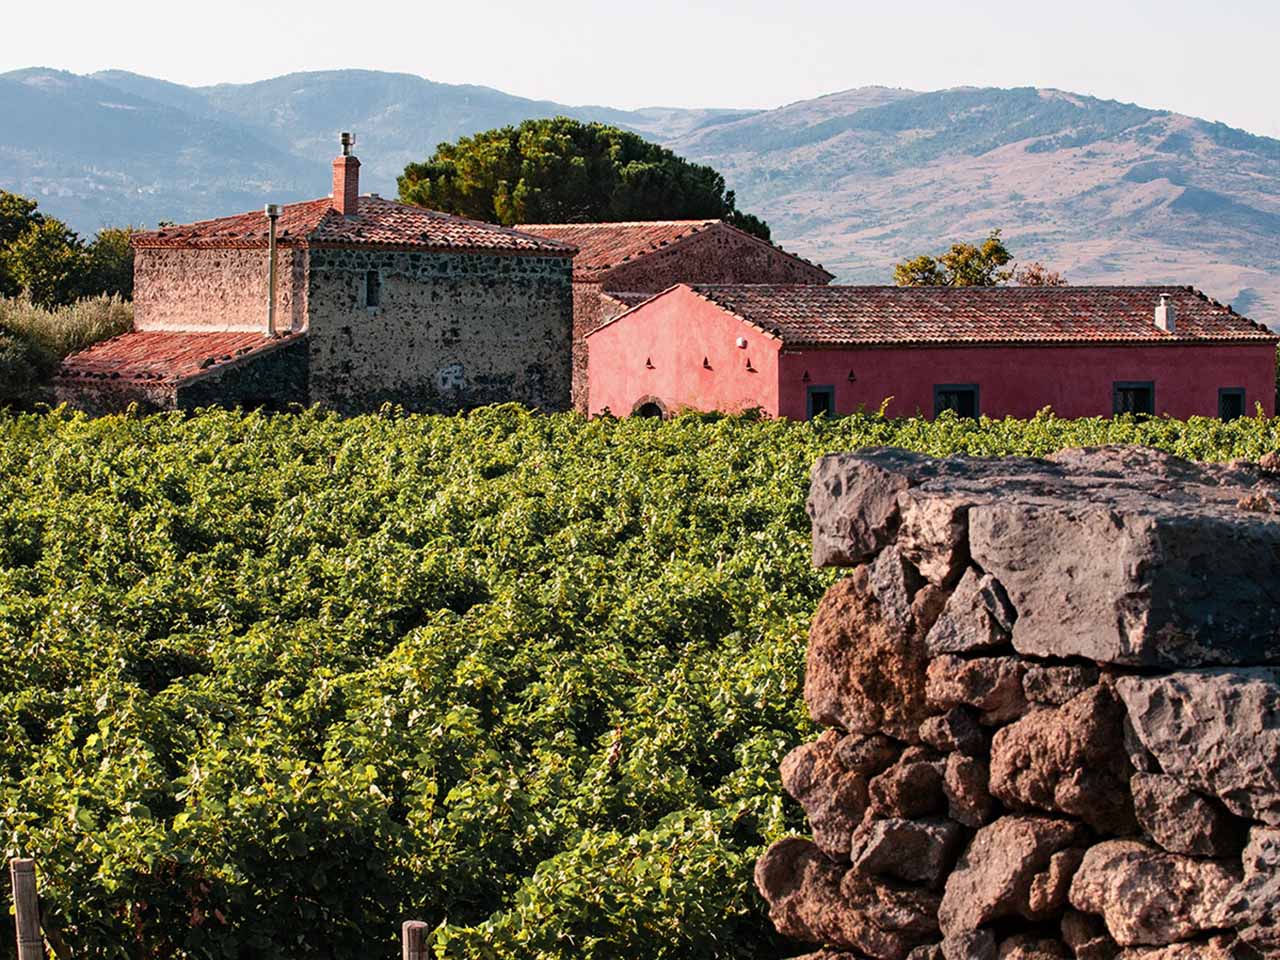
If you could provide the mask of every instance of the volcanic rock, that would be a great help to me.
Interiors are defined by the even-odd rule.
[[[779,932],[794,939],[844,950],[859,950],[875,960],[903,960],[913,948],[937,938],[936,914],[938,899],[934,894],[879,882],[838,866],[812,844],[799,838],[788,838],[772,845],[755,865],[755,885],[769,905],[769,915]]]
[[[1123,677],[1116,683],[1132,724],[1144,746],[1155,756],[1164,772],[1220,799],[1233,814],[1280,826],[1280,722],[1280,669],[1257,668],[1184,671],[1158,677]]]
[[[968,827],[975,828],[982,826],[990,819],[994,803],[988,787],[990,777],[988,763],[984,760],[952,752],[946,759],[943,777],[943,788],[946,799],[949,818]]]
[[[913,819],[931,816],[946,811],[947,801],[943,786],[944,763],[914,758],[908,753],[897,762],[871,781],[869,787],[870,802],[867,814],[872,817]]]
[[[1137,840],[1110,840],[1089,848],[1072,881],[1069,900],[1076,909],[1102,915],[1112,938],[1122,946],[1169,945],[1232,925],[1232,917],[1225,903],[1241,879],[1241,871],[1234,862],[1202,860],[1165,852]]]
[[[1243,832],[1234,818],[1216,802],[1196,792],[1175,777],[1159,774],[1137,773],[1131,778],[1130,787],[1138,820],[1144,830],[1160,846],[1169,852],[1208,857],[1229,857],[1239,853],[1244,843]]]
[[[941,951],[945,960],[996,960],[998,949],[994,932],[988,929],[962,931],[948,936],[941,943]]]
[[[1061,941],[1044,939],[1029,935],[1017,935],[1000,943],[997,953],[997,960],[1071,960],[1072,955]]]
[[[996,732],[992,742],[990,788],[993,795],[1015,811],[1031,808],[1073,815],[1102,832],[1120,836],[1137,829],[1128,785],[1132,770],[1123,746],[1124,708],[1108,685],[1095,685],[1061,707],[1039,710]]]
[[[1243,880],[1233,897],[1228,909],[1244,919],[1240,938],[1270,957],[1280,957],[1280,828],[1268,827],[1254,827],[1249,834],[1249,839],[1243,855]]]
[[[997,725],[1017,718],[1027,711],[1029,705],[1023,693],[1022,680],[1026,667],[1023,661],[1015,657],[983,657],[969,660],[953,655],[941,655],[931,660],[927,667],[926,699],[931,708],[946,710],[963,705],[971,706],[981,711],[981,723]]]
[[[1051,870],[1051,862],[1056,853],[1083,845],[1088,831],[1082,825],[1064,820],[1044,817],[1006,816],[979,830],[947,881],[938,916],[941,929],[948,935],[976,929],[1000,918],[1018,916],[1031,920],[1045,919],[1049,914],[1045,909],[1050,888],[1062,886],[1060,876],[1066,864],[1061,861]],[[1060,879],[1037,881],[1041,874],[1057,874]]]
[[[926,647],[930,655],[984,651],[1008,645],[1016,614],[999,583],[988,574],[980,574],[970,567],[965,572],[936,621],[926,636]]]
[[[928,713],[924,698],[926,659],[923,642],[913,629],[904,629],[887,616],[870,582],[870,568],[860,567],[828,589],[815,614],[810,631],[805,682],[805,698],[814,722],[853,733],[882,733],[903,741],[915,741],[920,722]]]
[[[830,857],[839,861],[848,857],[849,838],[860,822],[869,804],[869,781],[865,773],[848,769],[842,761],[841,738],[835,730],[826,730],[818,741],[797,747],[783,760],[780,769],[783,788],[803,806],[812,829],[815,843]],[[860,739],[847,736],[844,740]]]
[[[1115,960],[1121,949],[1111,938],[1101,917],[1068,909],[1064,914],[1061,923],[1062,940],[1071,950],[1076,960]]]
[[[1259,955],[1240,949],[1240,943],[1233,936],[1223,935],[1201,941],[1185,942],[1159,947],[1136,947],[1125,949],[1116,954],[1117,960],[1253,960]]]
[[[1280,515],[1244,510],[1237,505],[1252,494],[1276,494],[1275,479],[1250,466],[1197,464],[1145,447],[1105,447],[1067,451],[1044,460],[1025,458],[982,459],[955,457],[939,460],[895,450],[875,449],[824,457],[815,465],[810,496],[816,563],[830,566],[864,561],[884,547],[913,514],[918,516],[902,549],[931,581],[965,555],[1001,583],[1018,615],[1011,635],[1018,652],[1039,657],[1082,657],[1101,663],[1175,667],[1261,664],[1280,656],[1280,598],[1269,585],[1280,583]],[[939,552],[936,543],[959,537],[953,548]]]
[[[853,869],[868,876],[883,876],[931,887],[940,887],[943,877],[953,864],[962,836],[962,826],[949,820],[937,819],[917,821],[893,818],[866,821],[853,833],[850,856]]]
[[[1099,682],[1100,672],[1095,665],[1055,665],[1037,664],[1028,667],[1023,679],[1024,695],[1032,702],[1056,706],[1062,705],[1095,685]]]
[[[923,721],[919,729],[919,737],[925,743],[943,753],[957,752],[973,756],[984,753],[987,747],[986,738],[971,711],[958,706],[938,716],[930,717]]]

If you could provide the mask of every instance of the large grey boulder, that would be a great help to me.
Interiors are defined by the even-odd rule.
[[[1182,780],[1198,790],[1218,797],[1234,814],[1280,826],[1280,688],[1280,668],[1183,671],[1159,677],[1123,677],[1116,685],[1137,736],[1159,763],[1164,773]]]
[[[1046,459],[933,458],[884,448],[825,457],[815,465],[809,503],[816,564],[837,566],[867,561],[893,542],[929,581],[946,587],[970,561],[1002,586],[1014,612],[1012,643],[1021,654],[1044,657],[1084,657],[1101,663],[1175,667],[1280,663],[1280,513],[1255,508],[1280,496],[1276,477],[1253,466],[1197,464],[1147,448],[1107,447],[1067,451]]]

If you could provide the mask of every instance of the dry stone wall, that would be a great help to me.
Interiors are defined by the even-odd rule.
[[[1217,960],[1280,957],[1280,548],[1280,463],[1201,465],[1142,448],[1097,448],[1037,459],[934,459],[888,448],[826,457],[815,465],[809,502],[816,564],[853,569],[827,593],[812,621],[805,688],[808,708],[825,733],[785,758],[783,785],[807,813],[812,835],[772,845],[756,866],[756,883],[780,932],[818,947],[829,960]]]

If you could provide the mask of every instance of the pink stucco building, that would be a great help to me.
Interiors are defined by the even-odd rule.
[[[588,335],[590,413],[668,415],[683,409],[737,411],[758,408],[769,415],[795,419],[884,407],[889,415],[935,415],[947,407],[962,415],[1030,417],[1046,406],[1065,418],[1129,412],[1231,418],[1256,411],[1274,415],[1276,338],[1264,327],[1187,287],[1070,287],[920,288],[776,285],[679,285],[616,317]]]
[[[827,284],[835,277],[828,271],[723,221],[715,220],[664,221],[519,225],[519,231],[577,247],[573,265],[573,391],[575,408],[585,413],[589,409],[586,335],[620,313],[677,283],[756,284]]]

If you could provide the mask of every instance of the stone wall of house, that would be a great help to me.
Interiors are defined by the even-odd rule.
[[[721,224],[611,269],[604,281],[605,290],[658,293],[677,283],[739,283],[828,284],[831,277],[821,268],[789,255],[766,242]]]
[[[267,331],[268,254],[265,248],[231,249],[141,248],[135,252],[134,324],[137,330],[239,331]],[[305,328],[307,303],[307,251],[280,247],[277,252],[276,324],[278,332],[296,331]]]
[[[387,401],[417,411],[451,412],[490,403],[516,401],[548,411],[570,408],[573,321],[570,258],[314,248],[310,252],[308,283],[311,400],[347,412],[375,409]],[[368,273],[377,274],[380,304],[370,307],[365,300]]]
[[[64,403],[91,416],[102,416],[124,412],[134,403],[145,412],[175,409],[176,405],[176,386],[171,382],[148,380],[106,380],[96,381],[83,378],[73,380],[55,379],[52,386],[55,402],[60,404]]]
[[[603,296],[603,287],[599,282],[575,281],[572,286],[573,322],[572,358],[572,398],[574,408],[585,415],[588,409],[587,389],[588,375],[588,356],[584,337],[604,322],[626,309],[616,302]]]
[[[306,338],[299,336],[277,345],[260,349],[241,359],[220,365],[207,374],[184,383],[176,389],[173,404],[176,409],[190,410],[208,406],[283,411],[293,404],[307,405],[308,401],[308,375],[309,353]]]
[[[827,731],[783,760],[782,783],[806,812],[813,835],[776,842],[757,863],[756,883],[780,932],[825,948],[816,957],[845,960],[1236,960],[1280,956],[1280,607],[1280,458],[1202,466],[1139,447],[1069,451],[1046,460],[937,460],[892,449],[825,457],[814,468],[809,504],[816,564],[852,568],[827,594],[813,618],[804,693],[811,717]]]

